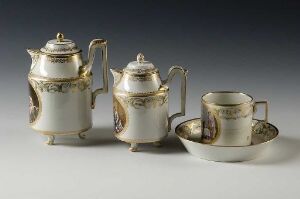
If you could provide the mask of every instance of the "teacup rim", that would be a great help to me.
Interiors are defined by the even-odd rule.
[[[201,102],[208,105],[223,106],[229,106],[229,107],[233,106],[237,106],[246,104],[250,104],[254,102],[254,98],[250,95],[246,93],[238,91],[211,91],[213,92],[208,92],[202,95],[201,98]],[[217,93],[234,93],[244,95],[248,97],[250,97],[251,100],[246,102],[231,104],[225,104],[209,102],[205,101],[203,98],[208,95],[212,94],[216,94]]]

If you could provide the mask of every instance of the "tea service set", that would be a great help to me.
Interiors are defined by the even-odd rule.
[[[30,70],[28,75],[29,87],[29,121],[31,128],[48,137],[47,145],[54,145],[55,136],[78,135],[79,139],[84,139],[88,130],[92,127],[92,111],[96,106],[95,102],[98,95],[108,93],[107,39],[95,39],[90,42],[87,61],[82,58],[82,50],[71,40],[65,39],[63,33],[57,33],[56,39],[48,41],[45,46],[40,49],[27,49],[32,59]],[[174,119],[185,115],[187,70],[180,66],[172,66],[169,70],[166,80],[161,79],[158,69],[151,62],[146,61],[143,54],[139,53],[136,60],[131,62],[124,69],[110,69],[114,79],[112,92],[113,96],[114,137],[131,145],[129,151],[138,151],[138,145],[144,143],[152,143],[156,146],[160,146],[162,141],[171,129],[171,124]],[[250,95],[239,92],[225,91],[218,91],[205,94],[201,99],[201,118],[197,118],[183,122],[176,127],[175,132],[189,153],[203,159],[217,161],[241,161],[253,159],[263,152],[278,135],[279,131],[276,127],[268,122],[268,101],[255,101]],[[170,83],[175,75],[179,75],[181,79],[181,102],[180,112],[169,116],[168,104]],[[91,71],[97,47],[101,51],[102,88],[92,90],[93,76]],[[265,117],[263,121],[253,118],[259,104],[263,104],[265,108]]]

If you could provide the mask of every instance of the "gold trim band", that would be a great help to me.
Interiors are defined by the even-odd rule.
[[[158,73],[148,74],[143,74],[141,75],[125,73],[124,79],[128,79],[132,81],[151,81],[155,79],[155,78],[159,78],[160,79],[159,73],[157,72]]]
[[[137,97],[119,96],[119,97],[128,108],[129,105],[137,109],[143,108],[147,109],[150,108],[154,108],[162,106],[166,103],[168,102],[168,95],[166,94],[162,94],[158,95],[154,95],[145,97]]]
[[[116,94],[120,95],[124,95],[128,97],[146,97],[158,95],[165,94],[167,91],[168,93],[169,88],[166,86],[162,86],[159,90],[155,91],[140,93],[136,93],[125,91],[120,90],[116,88],[113,88],[113,92]]]
[[[240,92],[234,91],[213,91],[215,92],[210,92],[203,95],[202,94],[201,101],[201,102],[208,105],[223,106],[237,106],[241,105],[254,103],[254,100],[252,96],[248,94]],[[250,97],[251,100],[246,102],[233,104],[227,104],[213,103],[205,101],[204,98],[205,96],[213,94],[217,94],[219,93],[226,93],[231,94],[229,93],[236,94],[240,94],[245,96]]]
[[[60,57],[58,58],[66,57],[70,57],[75,56],[82,53],[82,50],[80,50],[76,52],[68,54],[61,54],[49,53],[43,52],[39,50],[39,52],[37,52],[41,55],[44,55],[54,57]]]
[[[151,69],[132,69],[124,68],[124,73],[126,73],[130,75],[139,76],[144,76],[151,75],[155,74],[159,72],[157,68]]]
[[[56,82],[58,81],[53,82],[49,81],[37,80],[33,78],[29,78],[29,80],[32,84],[33,87],[41,92],[46,92],[53,93],[57,92],[62,93],[72,92],[83,91],[87,89],[90,89],[92,84],[92,79],[90,78],[82,78],[75,81],[62,81]]]

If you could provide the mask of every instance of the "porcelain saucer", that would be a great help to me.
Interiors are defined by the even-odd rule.
[[[200,142],[201,134],[201,118],[196,118],[191,120],[186,121],[180,124],[176,127],[175,132],[189,153],[199,158],[213,161],[230,162],[234,162],[250,160],[255,158],[261,154],[271,143],[278,135],[279,133],[278,129],[273,125],[269,123],[265,123],[264,121],[256,120],[252,120],[252,141],[251,145],[247,146],[218,146],[206,144]]]

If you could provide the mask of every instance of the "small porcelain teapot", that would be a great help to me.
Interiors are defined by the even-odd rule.
[[[158,146],[162,143],[159,142],[166,137],[171,128],[171,124],[174,118],[185,115],[186,87],[186,80],[187,70],[186,70],[179,66],[174,66],[170,68],[167,80],[162,81],[160,77],[158,69],[151,63],[144,60],[144,55],[140,53],[137,56],[137,61],[130,62],[123,70],[111,69],[111,71],[114,77],[113,96],[113,109],[115,129],[114,135],[119,139],[123,141],[131,144],[129,151],[138,151],[138,143],[153,143]],[[181,75],[181,112],[169,116],[168,109],[168,85],[173,76],[177,73]]]
[[[108,92],[108,75],[107,52],[107,41],[103,39],[93,39],[89,45],[88,60],[83,62],[81,51],[73,41],[64,38],[63,33],[58,33],[56,39],[50,40],[42,49],[26,49],[33,59],[28,77],[29,85],[29,98],[30,102],[29,109],[29,122],[31,127],[44,135],[48,136],[47,144],[54,144],[54,135],[68,135],[77,134],[81,138],[85,137],[84,132],[92,127],[92,115],[91,111],[95,104],[95,99],[98,94]],[[92,91],[92,75],[91,70],[94,59],[96,48],[101,48],[102,60],[103,87]]]

